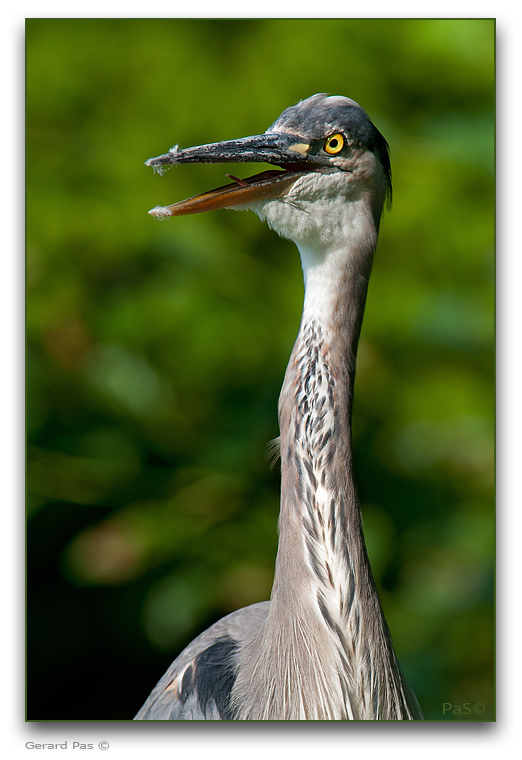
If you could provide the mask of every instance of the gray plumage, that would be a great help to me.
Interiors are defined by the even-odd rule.
[[[271,600],[233,612],[195,639],[172,664],[135,718],[141,720],[421,720],[419,705],[400,671],[374,583],[366,551],[352,465],[351,418],[356,355],[367,290],[384,202],[391,196],[391,173],[387,143],[357,103],[341,96],[316,95],[284,111],[264,135],[180,150],[176,148],[146,164],[161,169],[178,162],[266,161],[283,168],[283,172],[273,170],[170,206],[151,211],[155,216],[168,216],[226,207],[252,209],[282,236],[294,240],[300,250],[305,282],[305,297],[300,328],[287,368],[279,402],[281,485],[280,537]]]

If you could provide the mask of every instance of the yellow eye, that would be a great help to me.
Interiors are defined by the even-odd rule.
[[[343,135],[339,133],[335,133],[327,138],[324,144],[324,149],[328,154],[333,155],[337,154],[343,149],[344,145],[344,139]]]

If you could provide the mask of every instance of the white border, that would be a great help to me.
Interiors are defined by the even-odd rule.
[[[0,554],[2,563],[2,639],[1,740],[5,756],[13,760],[30,757],[25,741],[109,741],[108,752],[75,750],[76,755],[114,760],[150,757],[200,756],[205,751],[220,759],[256,757],[269,751],[277,758],[289,752],[301,760],[323,757],[402,755],[400,760],[468,757],[489,759],[493,753],[509,756],[519,745],[521,657],[520,630],[520,550],[522,514],[521,474],[522,376],[520,363],[522,314],[522,248],[520,237],[522,166],[520,145],[522,122],[520,87],[522,64],[519,10],[514,2],[440,2],[430,7],[411,2],[368,2],[363,5],[329,0],[327,17],[388,17],[392,9],[396,18],[497,18],[497,91],[498,211],[497,215],[498,415],[497,481],[498,485],[498,661],[497,724],[426,724],[419,726],[380,726],[307,724],[241,725],[233,732],[225,726],[198,724],[197,732],[182,724],[150,724],[147,731],[133,724],[24,724],[23,625],[24,602],[21,513],[23,502],[23,236],[23,165],[24,17],[144,17],[143,8],[134,3],[91,2],[86,6],[61,2],[47,3],[25,2],[20,7],[7,3],[2,12],[0,51],[2,58],[2,118],[4,171],[2,268],[0,302],[3,331],[2,384],[2,523]],[[324,5],[286,0],[265,0],[258,6],[228,2],[198,4],[198,17],[316,17]],[[194,17],[194,5],[172,2],[155,3],[155,17]],[[44,754],[70,755],[73,749]]]

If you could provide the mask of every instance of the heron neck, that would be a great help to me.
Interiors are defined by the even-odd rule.
[[[377,232],[355,242],[353,249],[333,246],[328,248],[300,246],[305,282],[305,298],[300,328],[285,376],[279,404],[281,443],[281,491],[280,534],[273,589],[266,623],[242,646],[242,667],[234,688],[234,698],[241,707],[237,716],[247,719],[333,719],[402,720],[421,715],[402,678],[372,577],[364,541],[352,464],[351,416],[356,354]]]
[[[305,279],[305,300],[299,333],[287,369],[280,400],[282,482],[279,544],[270,609],[261,645],[266,651],[278,641],[279,670],[300,694],[300,703],[294,706],[294,717],[350,719],[405,719],[413,717],[374,583],[366,551],[352,464],[351,416],[356,354],[374,248],[359,262],[344,251],[331,251],[328,258],[315,256],[310,251],[301,250]],[[308,677],[316,682],[311,688],[318,697],[307,704],[302,684]],[[393,693],[393,708],[381,707]],[[295,662],[299,662],[299,671],[294,673]]]
[[[286,373],[280,399],[279,412],[281,439],[282,481],[279,551],[272,599],[277,603],[280,594],[286,599],[294,591],[302,604],[302,596],[294,580],[298,577],[314,584],[327,600],[345,595],[346,588],[367,587],[356,583],[362,574],[371,578],[362,532],[359,507],[353,473],[352,456],[351,419],[357,348],[363,315],[373,250],[360,263],[348,254],[346,250],[330,251],[326,254],[301,247],[305,286],[305,299],[299,332]],[[301,566],[297,572],[295,556],[300,558]],[[293,557],[292,566],[287,564],[286,555]],[[300,544],[301,552],[295,552],[295,544]],[[340,600],[335,598],[336,610]]]

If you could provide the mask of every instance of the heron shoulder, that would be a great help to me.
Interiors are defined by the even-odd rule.
[[[236,679],[238,664],[238,651],[242,643],[252,635],[264,622],[268,614],[269,602],[262,602],[238,610],[224,617],[200,635],[177,657],[157,684],[146,702],[137,714],[134,720],[232,720],[234,716],[230,703],[230,695]]]

